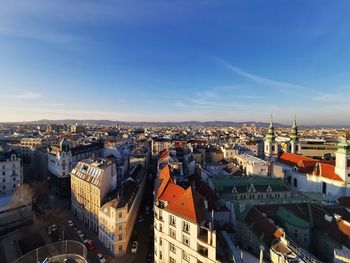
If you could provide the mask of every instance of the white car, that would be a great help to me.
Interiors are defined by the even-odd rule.
[[[136,241],[135,240],[132,244],[131,251],[131,253],[136,253],[137,251],[138,246],[138,242]]]
[[[107,262],[104,256],[100,253],[99,252],[96,256],[97,260],[101,263],[106,263]]]
[[[68,225],[71,227],[75,226],[73,225],[75,224],[71,221],[73,220],[68,220]]]

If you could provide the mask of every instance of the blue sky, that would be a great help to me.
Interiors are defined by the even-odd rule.
[[[54,1],[35,0],[31,1],[0,1],[0,112],[0,121],[13,121],[43,119],[65,119],[69,118],[92,119],[168,121],[197,120],[268,121],[272,112],[275,122],[290,123],[295,113],[300,124],[350,124],[350,28],[350,1],[297,0],[225,1],[210,0],[176,1]]]

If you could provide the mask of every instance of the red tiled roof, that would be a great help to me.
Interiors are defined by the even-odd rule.
[[[168,177],[170,177],[170,169],[169,165],[164,166],[160,171],[159,174],[158,179],[164,179]]]
[[[332,180],[334,180],[342,182],[344,181],[335,173],[335,166],[328,164],[323,163],[319,163],[320,167],[320,175],[325,178]]]
[[[289,165],[299,165],[297,164],[301,161],[304,161],[317,162],[317,161],[311,158],[296,154],[289,153],[285,152],[283,152],[279,157],[279,161],[280,161]]]
[[[169,158],[169,151],[167,150],[163,150],[165,151],[161,152],[159,159],[159,163],[160,162],[164,161],[168,156]]]
[[[343,181],[340,176],[335,173],[335,166],[331,164],[328,162],[317,160],[307,157],[301,155],[284,152],[280,155],[279,160],[280,161],[285,164],[290,165],[297,166],[298,168],[298,172],[306,174],[310,174],[313,173],[316,175],[321,176],[328,179],[342,182]]]
[[[200,194],[193,190],[190,186],[183,194],[174,201],[168,205],[168,206],[164,209],[179,216],[191,221],[195,223],[202,223],[205,219],[205,213],[203,199]]]
[[[184,193],[185,191],[182,187],[177,185],[173,183],[168,183],[165,189],[159,197],[158,199],[159,199],[166,202],[171,203]]]
[[[172,183],[172,180],[170,176],[170,167],[167,165],[161,169],[159,173],[158,179],[162,180],[160,185],[157,190],[157,198],[159,198],[165,189],[168,184],[168,183]]]
[[[338,227],[341,232],[349,238],[350,236],[350,223],[342,219],[338,220],[337,221]]]

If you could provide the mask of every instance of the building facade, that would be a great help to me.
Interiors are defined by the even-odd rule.
[[[128,246],[133,230],[142,198],[145,186],[146,179],[145,168],[141,165],[134,168],[131,174],[121,185],[116,193],[116,198],[109,201],[102,206],[99,213],[99,239],[114,256],[121,256],[126,254]]]
[[[154,209],[154,258],[156,263],[167,262],[173,263],[178,262],[203,262],[218,262],[216,259],[216,232],[214,228],[214,219],[207,210],[205,202],[202,196],[191,187],[185,189],[173,182],[170,175],[170,170],[169,166],[164,166],[160,171],[156,185]]]
[[[4,151],[0,153],[0,181],[0,195],[4,196],[7,195],[11,195],[15,191],[17,187],[21,185],[23,181],[23,175],[22,162],[20,158],[16,155],[14,151]]]
[[[105,197],[112,190],[117,186],[117,175],[115,163],[112,160],[99,158],[91,158],[80,162],[71,170],[71,205],[73,213],[93,231],[97,232],[99,227],[99,212]]]

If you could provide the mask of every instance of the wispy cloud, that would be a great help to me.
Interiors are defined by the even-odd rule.
[[[37,99],[42,97],[44,96],[40,93],[30,91],[26,91],[26,92],[16,95],[13,97],[20,99]]]
[[[270,87],[275,89],[278,90],[289,93],[298,90],[298,91],[311,92],[309,93],[319,92],[318,90],[308,87],[291,83],[287,82],[279,81],[267,78],[250,73],[241,69],[240,68],[233,65],[220,58],[214,57],[213,58],[214,60],[236,74],[262,85]]]

